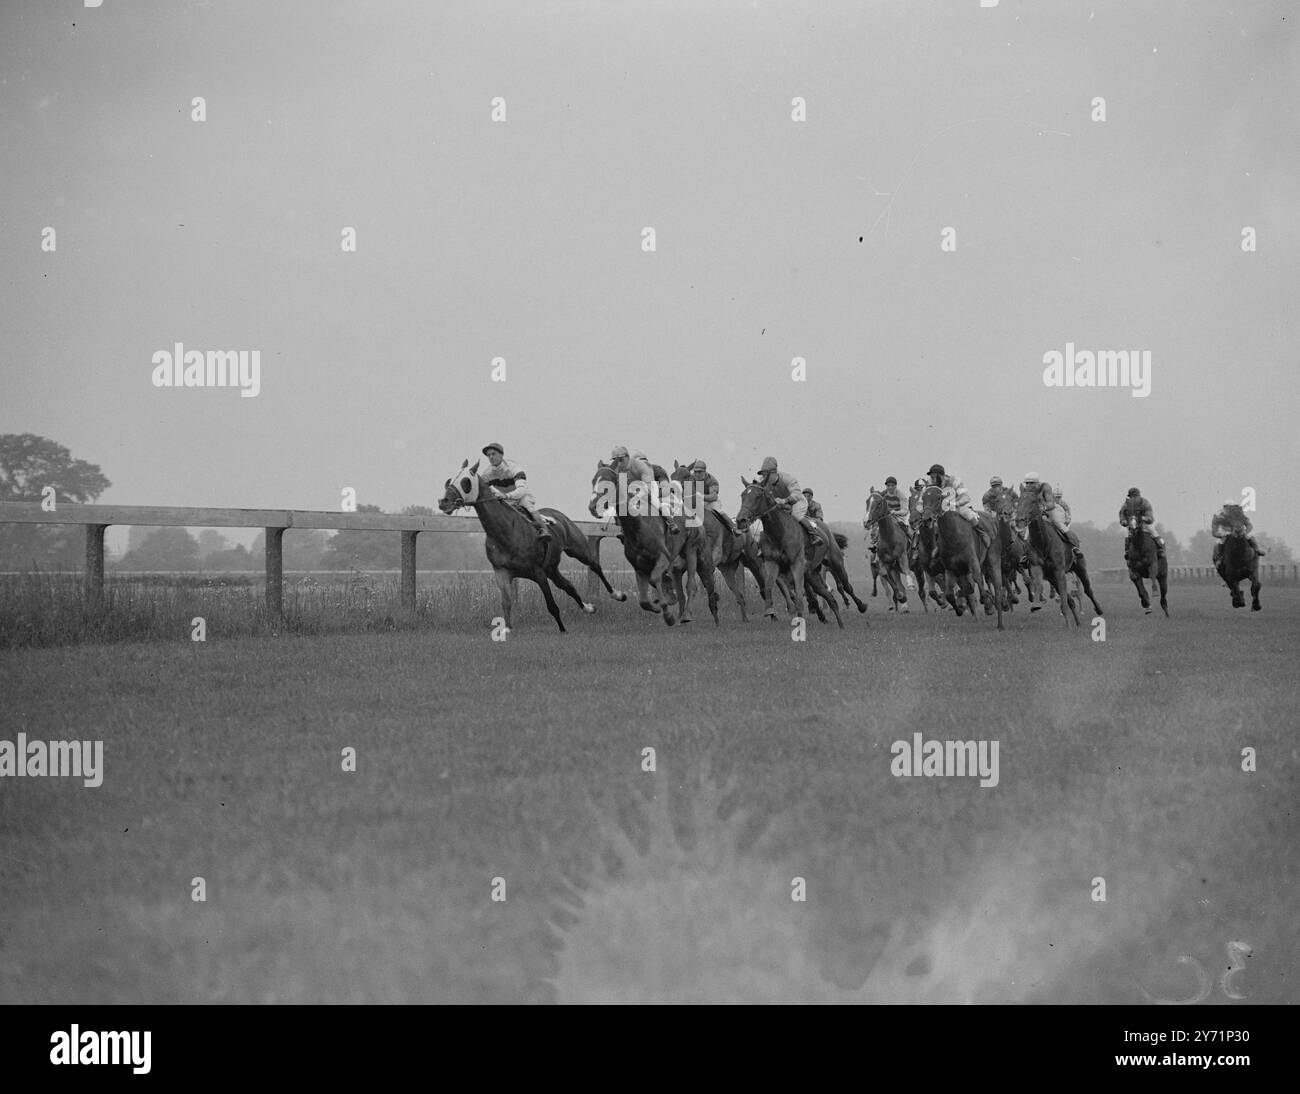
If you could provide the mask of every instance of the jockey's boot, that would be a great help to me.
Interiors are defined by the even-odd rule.
[[[538,542],[544,554],[548,550],[552,536],[549,522],[539,513],[529,512],[527,514],[532,521],[538,535]]]
[[[1155,541],[1157,548],[1157,555],[1159,559],[1164,559],[1166,556],[1165,542],[1163,537],[1155,537]]]
[[[711,510],[733,534],[737,536],[740,534],[734,523],[733,519],[726,513],[719,509]]]
[[[1247,541],[1254,550],[1258,556],[1264,556],[1266,553],[1257,543],[1254,536],[1247,537]]]
[[[812,546],[818,546],[826,542],[817,528],[812,522],[811,518],[806,518],[801,523],[808,536],[809,542]]]

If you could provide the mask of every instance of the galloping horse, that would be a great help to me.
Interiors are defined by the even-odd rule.
[[[1141,521],[1133,521],[1127,559],[1128,575],[1137,590],[1141,604],[1147,614],[1153,611],[1144,580],[1151,580],[1153,594],[1158,588],[1160,605],[1167,618],[1169,614],[1167,604],[1168,565],[1167,558],[1159,553],[1155,539]]]
[[[1014,523],[1014,494],[1012,489],[1004,486],[999,492],[993,510],[997,520],[997,536],[1000,545],[1002,576],[1004,592],[1004,606],[1012,612],[1019,601],[1017,579],[1022,569],[1027,572],[1026,585],[1030,599],[1034,600],[1034,584],[1026,543],[1016,530]],[[1041,601],[1041,581],[1038,585],[1038,596]],[[1042,607],[1040,603],[1030,610],[1037,610]]]
[[[1261,585],[1258,575],[1258,554],[1250,543],[1245,531],[1244,524],[1234,521],[1228,534],[1223,541],[1222,553],[1216,568],[1221,578],[1230,591],[1233,608],[1245,607],[1244,595],[1238,587],[1242,580],[1249,579],[1252,599],[1252,612],[1261,610],[1259,596]]]
[[[1003,595],[1000,543],[992,517],[981,513],[979,519],[991,538],[987,549],[968,521],[950,508],[949,492],[942,487],[932,485],[925,488],[921,495],[922,521],[934,528],[934,554],[945,573],[945,591],[948,601],[958,615],[962,615],[962,604],[953,594],[954,583],[973,615],[974,611],[972,582],[978,587],[981,600],[988,611],[996,610],[998,630],[1004,630],[1002,600]]]
[[[883,493],[873,487],[869,494],[863,523],[864,529],[869,529],[874,525],[879,527],[874,562],[872,567],[873,579],[872,595],[876,596],[876,575],[880,575],[891,592],[894,605],[898,611],[906,610],[908,601],[906,587],[903,577],[903,570],[908,564],[908,537],[894,518]],[[921,594],[924,605],[923,588]]]
[[[1017,509],[1017,523],[1027,524],[1029,544],[1041,561],[1044,578],[1052,585],[1058,598],[1064,623],[1068,628],[1071,614],[1075,624],[1079,625],[1077,598],[1067,589],[1067,575],[1072,572],[1076,574],[1097,615],[1102,616],[1103,612],[1093,592],[1086,564],[1081,552],[1076,556],[1072,546],[1056,528],[1043,511],[1041,500],[1034,494],[1022,493]],[[1066,611],[1068,604],[1070,616]]]
[[[698,573],[707,591],[709,608],[716,624],[718,620],[718,598],[713,579],[712,557],[705,548],[700,529],[687,528],[682,516],[642,515],[629,512],[628,498],[615,510],[626,557],[636,574],[639,604],[645,610],[662,614],[667,625],[675,625],[679,620],[674,605],[680,610],[680,622],[691,622],[689,597],[683,588],[682,577],[684,572]],[[607,515],[601,511],[602,499],[609,491],[618,492],[619,476],[607,462],[599,461],[593,478],[589,512],[600,520]],[[644,499],[647,512],[654,508],[649,499]],[[666,575],[669,580],[666,588],[663,580]]]
[[[523,577],[533,581],[541,588],[547,608],[562,633],[566,630],[550,587],[550,581],[575,600],[586,614],[594,612],[594,607],[583,600],[575,588],[557,569],[561,556],[566,553],[588,567],[599,579],[612,598],[618,601],[626,601],[626,594],[612,589],[597,559],[591,555],[586,538],[566,515],[548,507],[539,511],[550,519],[553,533],[544,550],[531,521],[489,485],[485,492],[477,473],[478,461],[471,467],[466,459],[456,475],[445,481],[445,493],[437,506],[446,515],[466,505],[474,509],[486,535],[486,553],[500,590],[506,634],[511,630],[514,580]]]
[[[772,593],[778,574],[787,573],[795,603],[795,617],[803,618],[805,591],[809,590],[830,604],[840,628],[843,624],[838,605],[819,572],[824,564],[832,572],[836,580],[848,593],[862,613],[868,608],[855,594],[845,571],[840,543],[823,521],[817,521],[823,542],[811,547],[801,525],[769,488],[757,481],[751,482],[742,477],[743,490],[736,525],[742,532],[755,520],[761,520],[763,529],[761,549],[765,579],[764,596],[766,618],[776,619]]]
[[[742,620],[748,622],[744,575],[740,568],[744,566],[753,573],[761,594],[765,586],[761,557],[757,548],[748,535],[735,530],[714,511],[703,509],[703,501],[694,497],[691,502],[702,510],[702,528],[703,538],[716,570],[721,572],[738,603]],[[675,460],[670,479],[683,483],[684,493],[700,487],[691,478],[691,463],[682,464]],[[688,598],[692,593],[694,573],[688,576]]]
[[[909,553],[909,566],[917,583],[918,593],[924,608],[928,614],[928,602],[931,598],[941,610],[948,610],[947,601],[939,594],[944,572],[942,566],[935,557],[935,529],[925,522],[918,522],[912,547]]]

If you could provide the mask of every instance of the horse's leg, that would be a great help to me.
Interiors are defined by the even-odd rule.
[[[849,578],[842,558],[827,559],[826,564],[831,571],[841,595],[844,599],[844,606],[849,606],[850,598],[860,613],[867,613],[867,604],[858,598]],[[886,568],[886,576],[888,581],[889,573]],[[896,566],[896,562],[891,562],[890,566]]]
[[[682,570],[674,564],[672,571],[674,578],[674,586],[682,603],[679,620],[682,624],[692,622],[691,604],[699,584],[697,573],[699,562],[699,551],[689,545],[684,548]]]
[[[548,580],[546,572],[539,567],[535,569],[530,579],[538,584],[542,591],[548,611],[551,615],[562,633],[567,633],[556,602]]]
[[[821,568],[810,569],[809,582],[814,593],[826,601],[835,616],[839,628],[843,630],[844,626],[840,611],[840,606],[835,597],[834,593],[828,588],[822,575]]]
[[[716,573],[716,568],[711,550],[705,548],[700,557],[701,574],[700,575],[706,590],[708,607],[716,625],[720,624],[718,609],[719,605],[719,596],[715,577]]]
[[[1089,575],[1085,565],[1076,562],[1075,572],[1081,586],[1094,608],[1096,615],[1101,617],[1104,613],[1094,594]]]
[[[512,593],[514,580],[508,570],[500,569],[494,569],[494,576],[500,592],[502,610],[505,626],[505,633],[509,633],[512,627]]]
[[[618,602],[625,602],[628,598],[625,592],[613,589],[611,584],[608,580],[598,559],[589,555],[585,559],[570,550],[570,555],[586,565],[590,572],[596,576],[611,598]]]
[[[1261,586],[1258,575],[1258,565],[1257,561],[1251,567],[1250,575],[1252,603],[1251,607],[1253,611],[1259,611],[1262,607],[1259,598]]]
[[[570,581],[559,572],[557,559],[547,572],[548,579],[576,602],[584,613],[591,614],[595,611],[594,606],[584,600]]]
[[[764,579],[763,583],[764,611],[764,617],[775,621],[776,613],[773,603],[773,593],[778,577],[778,567],[776,562],[765,557],[762,562]]]
[[[666,625],[674,626],[678,620],[677,612],[681,610],[680,585],[675,585],[679,597],[674,601],[674,576],[672,563],[662,551],[650,573],[649,580],[652,589],[656,591],[663,606],[663,615]]]
[[[795,605],[794,609],[796,618],[803,618],[806,613],[803,591],[807,566],[801,550],[799,556],[790,566],[792,592],[795,600]],[[802,542],[798,546],[802,549]]]
[[[1141,604],[1146,614],[1151,614],[1152,610],[1145,586],[1145,578],[1132,568],[1129,568],[1129,578],[1137,590]]]
[[[740,562],[737,560],[727,565],[718,567],[726,583],[733,593],[738,605],[743,623],[748,621],[747,607],[744,586],[744,577]]]
[[[661,607],[650,598],[653,591],[646,574],[636,569],[635,574],[638,590],[638,600],[640,607],[644,610],[658,614],[661,612]]]
[[[821,623],[827,624],[828,620],[823,612],[816,592],[812,584],[811,571],[805,570],[804,595],[810,607]]]

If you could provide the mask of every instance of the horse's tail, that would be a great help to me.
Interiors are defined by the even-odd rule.
[[[844,534],[836,532],[833,535],[835,541],[841,550],[846,549],[849,545],[849,538]]]

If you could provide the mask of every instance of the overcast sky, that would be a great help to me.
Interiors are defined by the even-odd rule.
[[[537,2],[168,2],[54,0],[0,5],[0,309],[4,380],[0,432],[38,432],[100,466],[113,483],[102,503],[337,509],[343,486],[387,509],[434,502],[451,470],[492,440],[525,465],[539,501],[583,516],[594,462],[622,442],[659,460],[707,458],[734,512],[740,481],[768,453],[818,492],[831,519],[860,520],[866,488],[892,473],[906,482],[938,460],[975,487],[1032,470],[1064,486],[1077,518],[1110,523],[1130,484],[1143,487],[1160,519],[1185,540],[1226,495],[1257,489],[1256,526],[1300,545],[1295,495],[1300,224],[1300,56],[1293,3],[925,3]],[[261,391],[154,388],[152,355],[180,341],[190,350],[261,350]],[[1045,387],[1043,355],[1070,343],[1084,350],[1150,350],[1152,391]],[[807,381],[791,381],[791,358],[807,360]],[[492,358],[506,359],[506,382],[491,381]],[[1242,251],[1243,227],[1256,229],[1258,251]],[[41,251],[44,227],[56,228],[57,251]],[[956,252],[940,250],[943,228],[956,229]],[[194,97],[206,99],[206,122],[190,120]],[[339,246],[346,226],[357,231],[355,254]],[[1105,98],[1106,121],[1091,121],[1093,97]],[[807,121],[791,120],[794,97],[805,98]],[[506,122],[491,121],[495,96],[506,100]]]

